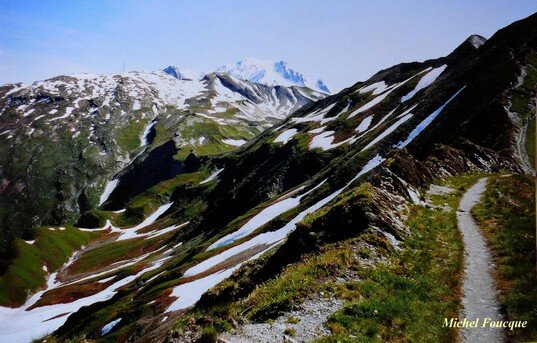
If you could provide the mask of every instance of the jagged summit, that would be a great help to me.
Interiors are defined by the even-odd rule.
[[[203,74],[192,70],[187,69],[179,68],[175,66],[169,66],[165,68],[164,67],[163,71],[168,74],[180,80],[199,80],[202,76],[203,78]]]
[[[230,64],[222,66],[216,70],[216,72],[227,73],[236,77],[253,82],[269,85],[296,86],[307,87],[325,93],[330,93],[330,90],[322,80],[313,81],[312,79],[306,77],[301,73],[291,68],[287,62],[282,60],[278,61],[264,60],[253,58],[248,58],[237,61],[235,64]]]
[[[446,57],[449,59],[454,59],[458,60],[468,58],[468,56],[475,54],[478,49],[487,41],[487,39],[477,34],[473,34],[467,38],[452,52]]]
[[[223,65],[214,71],[218,73],[225,73],[247,81],[273,86],[279,85],[288,87],[293,86],[305,87],[328,94],[330,94],[330,90],[323,80],[319,79],[315,81],[306,77],[301,73],[291,68],[285,60],[276,61],[264,60],[253,58],[247,58],[238,61],[234,64]],[[180,80],[199,80],[207,74],[170,65],[163,69],[164,72]]]
[[[465,42],[466,42],[470,43],[473,47],[477,49],[478,48],[486,42],[486,38],[476,34],[474,34],[467,38]]]

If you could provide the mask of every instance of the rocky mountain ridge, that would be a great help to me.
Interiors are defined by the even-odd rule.
[[[307,88],[257,85],[225,74],[207,74],[201,80],[177,79],[163,72],[130,72],[119,75],[98,75],[82,74],[62,76],[30,84],[3,85],[0,89],[0,177],[2,188],[0,193],[2,238],[1,250],[3,254],[14,232],[19,235],[38,223],[58,224],[98,204],[99,194],[107,180],[142,154],[141,159],[164,141],[174,140],[175,148],[169,151],[170,157],[182,162],[191,150],[202,157],[234,149],[280,120],[301,106],[324,96]],[[31,219],[26,216],[28,210],[36,213]],[[37,195],[39,200],[31,199]]]

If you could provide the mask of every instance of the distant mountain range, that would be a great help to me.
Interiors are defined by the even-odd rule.
[[[323,80],[320,79],[316,80],[306,77],[301,73],[291,68],[286,61],[277,61],[263,60],[252,58],[246,58],[235,63],[222,66],[215,71],[218,73],[225,73],[247,81],[273,86],[279,85],[288,87],[293,86],[306,87],[324,93],[329,94],[330,90]],[[174,66],[168,66],[162,70],[178,79],[201,79],[205,74]]]

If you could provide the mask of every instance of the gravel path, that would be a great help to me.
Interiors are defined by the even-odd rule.
[[[279,317],[271,324],[264,323],[260,324],[247,324],[237,331],[223,334],[218,338],[223,342],[230,343],[285,342],[309,342],[318,337],[326,335],[330,333],[323,325],[329,316],[341,308],[343,304],[341,300],[320,298],[315,300],[309,300],[302,304],[300,309],[296,311],[292,311],[284,315]],[[299,323],[290,322],[289,317],[299,318]],[[294,333],[290,335],[286,334],[286,329],[292,329]]]
[[[516,142],[517,152],[521,163],[525,170],[533,175],[535,174],[534,167],[531,165],[526,149],[527,133],[529,124],[528,121],[524,121],[521,125],[519,135],[518,133]]]
[[[466,318],[470,321],[480,318],[479,327],[475,328],[460,328],[460,342],[484,342],[488,343],[505,341],[502,329],[480,327],[486,317],[495,320],[504,320],[500,312],[500,308],[497,298],[497,292],[492,274],[493,262],[484,238],[481,234],[477,225],[470,212],[473,207],[477,204],[486,188],[487,178],[482,178],[464,194],[457,213],[458,227],[462,234],[465,248],[465,274],[462,287],[463,296],[462,301],[463,309],[460,315],[460,319]]]

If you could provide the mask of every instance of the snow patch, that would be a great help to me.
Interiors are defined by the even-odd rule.
[[[464,86],[460,89],[452,96],[441,106],[436,110],[424,119],[409,135],[404,141],[400,141],[396,146],[397,148],[401,149],[408,145],[413,139],[417,136],[437,117],[445,107],[448,104],[461,92],[465,89],[466,86]]]
[[[283,131],[278,137],[272,142],[275,143],[281,142],[285,145],[288,141],[290,141],[293,136],[298,132],[297,129],[294,128]]]
[[[115,179],[107,183],[107,185],[106,185],[103,193],[100,197],[99,205],[97,206],[100,206],[106,201],[113,191],[117,186],[119,182],[119,179]]]
[[[358,90],[358,93],[363,94],[373,91],[372,95],[377,95],[382,93],[386,90],[394,86],[395,85],[388,87],[385,81],[380,81],[363,87]]]
[[[131,228],[123,229],[114,228],[112,225],[113,231],[120,232],[120,237],[118,237],[117,241],[121,241],[133,238],[140,237],[145,237],[153,233],[153,232],[138,234],[137,231],[148,226],[152,224],[174,204],[171,202],[161,206],[154,212],[139,224]]]
[[[411,114],[407,114],[407,115],[402,118],[401,118],[381,133],[375,137],[372,141],[365,146],[361,151],[364,151],[368,149],[374,145],[393,132],[395,129],[408,120],[414,115]]]
[[[99,283],[105,283],[109,281],[110,281],[116,277],[116,275],[113,275],[113,276],[96,281]],[[124,267],[123,265],[122,268]],[[107,272],[108,274],[108,271]]]
[[[416,93],[432,84],[442,73],[447,67],[445,64],[441,66],[433,69],[423,76],[413,90],[401,98],[401,102],[404,102],[412,98]]]
[[[322,132],[326,129],[326,126],[321,126],[321,127],[308,131],[308,133],[314,134],[318,134]]]
[[[294,208],[300,204],[301,199],[322,185],[327,180],[325,180],[309,191],[296,197],[290,197],[275,203],[265,208],[253,217],[238,230],[221,238],[212,244],[207,249],[207,251],[212,250],[219,247],[228,245],[237,240],[246,236],[278,216]]]
[[[147,125],[146,126],[141,136],[140,141],[141,141],[140,146],[141,147],[145,146],[149,144],[148,140],[148,136],[150,133],[152,128],[155,126],[156,122],[157,121],[153,120]]]
[[[357,128],[355,130],[356,132],[361,133],[366,131],[370,125],[372,120],[373,116],[369,116],[365,118],[364,118]]]
[[[204,184],[213,181],[224,169],[225,168],[220,168],[222,169],[219,169],[212,174],[206,179],[200,182],[200,184]]]
[[[232,139],[223,139],[222,142],[229,145],[236,146],[240,146],[244,145],[247,141],[242,139],[238,140]]]
[[[399,83],[395,84],[385,92],[378,96],[377,96],[356,110],[347,117],[348,120],[358,114],[368,110],[378,104],[394,91],[415,77],[432,69],[428,68],[418,73]]]
[[[115,327],[122,319],[121,317],[117,319],[113,321],[112,321],[104,326],[101,330],[101,336],[103,336],[105,335]]]

